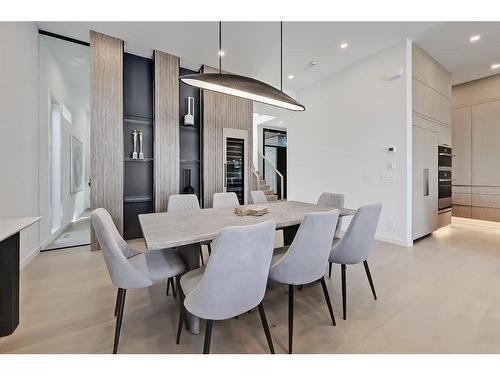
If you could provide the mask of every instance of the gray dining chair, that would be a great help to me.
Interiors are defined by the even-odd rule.
[[[348,228],[343,237],[332,248],[329,259],[329,263],[341,264],[342,301],[343,303],[343,319],[346,320],[346,302],[347,298],[346,283],[346,265],[353,265],[363,262],[366,273],[375,301],[377,297],[367,260],[373,244],[375,233],[379,219],[382,207],[382,202],[370,205],[366,205],[359,208],[352,219]]]
[[[324,192],[320,196],[317,203],[318,205],[323,206],[335,208],[339,209],[344,208],[344,194]],[[339,217],[336,227],[335,236],[334,235],[333,245],[340,240],[340,234],[342,226],[342,217]],[[331,279],[332,266],[329,262],[329,276]]]
[[[173,194],[169,196],[167,206],[167,212],[171,213],[174,212],[182,212],[194,210],[200,210],[200,206],[198,198],[195,194]],[[174,278],[167,280],[167,295],[168,295],[169,288],[172,284],[172,292],[175,298],[176,297],[175,293],[176,289],[174,285]],[[204,264],[204,260],[202,248],[200,246],[200,258],[203,266]],[[209,253],[210,255],[210,241],[208,242],[203,242],[202,245],[207,245]]]
[[[213,244],[212,254],[205,267],[190,271],[181,277],[179,291],[181,305],[177,337],[177,344],[179,344],[183,320],[185,320],[186,310],[192,314],[206,320],[205,336],[203,353],[208,355],[210,348],[211,334],[213,321],[233,318],[254,308],[258,307],[261,320],[270,351],[274,354],[274,348],[262,301],[265,293],[273,252],[275,224],[272,220],[253,225],[228,227],[220,231]]]
[[[97,237],[112,283],[118,288],[115,309],[116,321],[113,354],[117,353],[125,303],[126,291],[130,289],[144,288],[164,282],[171,277],[176,277],[180,280],[180,275],[185,272],[185,266],[181,258],[171,249],[158,250],[142,253],[131,249],[123,239],[116,228],[109,213],[104,208],[99,208],[92,211],[91,216],[91,221]]]
[[[320,281],[333,325],[336,325],[334,314],[326,283],[324,278],[324,274],[331,248],[336,223],[338,219],[339,210],[331,210],[333,211],[311,213],[304,218],[298,230],[292,243],[289,247],[284,247],[276,250],[277,254],[273,256],[273,263],[269,275],[269,279],[289,285],[288,286],[289,300],[288,334],[289,344],[289,353],[292,354],[293,334],[294,304],[294,290],[295,286],[303,285],[315,282]]]
[[[213,198],[213,208],[234,208],[239,206],[240,204],[237,196],[236,193],[232,192],[225,192],[221,193],[214,193]]]
[[[267,204],[268,202],[266,196],[264,192],[259,190],[255,190],[257,191],[251,191],[250,193],[251,199],[253,204]]]

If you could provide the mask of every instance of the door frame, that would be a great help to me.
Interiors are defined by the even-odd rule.
[[[248,136],[248,130],[228,128],[223,128],[223,136],[222,143],[223,147],[222,170],[223,191],[226,192],[225,175],[227,159],[227,153],[226,140],[229,138],[235,138],[243,140],[244,148],[244,204],[247,204],[248,200],[249,182],[249,168],[248,163],[249,159]]]
[[[262,154],[265,158],[266,154],[265,153],[266,148],[266,140],[265,136],[267,132],[284,135],[288,137],[287,130],[283,129],[272,128],[262,127]],[[284,175],[284,186],[288,186],[287,185],[288,160],[288,145],[285,147],[286,151],[286,169]],[[265,178],[265,162],[262,162],[262,177]],[[287,188],[285,187],[285,192],[281,192],[281,195],[280,199],[286,199],[286,195]],[[267,146],[268,147],[274,147],[278,148],[283,146]]]

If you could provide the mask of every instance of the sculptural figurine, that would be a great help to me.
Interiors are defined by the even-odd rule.
[[[142,130],[139,130],[139,159],[144,159],[143,146],[143,134]]]
[[[138,158],[137,149],[137,134],[138,134],[136,130],[133,130],[132,134],[133,138],[133,148],[132,159],[136,159]]]

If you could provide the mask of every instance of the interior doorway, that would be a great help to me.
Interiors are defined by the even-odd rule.
[[[263,174],[264,178],[270,186],[273,191],[278,195],[278,199],[287,199],[287,132],[282,130],[263,128],[263,154],[265,158],[265,162],[263,164]]]
[[[88,46],[60,37],[40,32],[39,37],[40,104],[39,112],[39,214],[42,218],[40,224],[41,251],[76,247],[90,244],[90,188],[89,183],[90,165],[90,50]]]

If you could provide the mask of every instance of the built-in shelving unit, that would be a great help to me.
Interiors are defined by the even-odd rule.
[[[202,118],[201,120],[202,108],[200,90],[180,82],[179,87],[179,106],[180,146],[180,193],[183,194],[193,193],[197,195],[203,207],[202,182]],[[194,125],[185,125],[184,117],[188,112],[188,97],[194,97]],[[179,75],[199,73],[181,67]]]
[[[151,59],[124,53],[123,76],[124,91],[123,95],[124,121],[124,199],[124,239],[141,238],[142,234],[138,219],[139,214],[154,212],[153,165],[154,161],[153,152],[154,121],[153,102],[153,63]],[[133,138],[132,134],[134,130],[143,132],[143,147],[144,159],[133,159]],[[137,144],[137,152],[139,152],[139,138]]]

